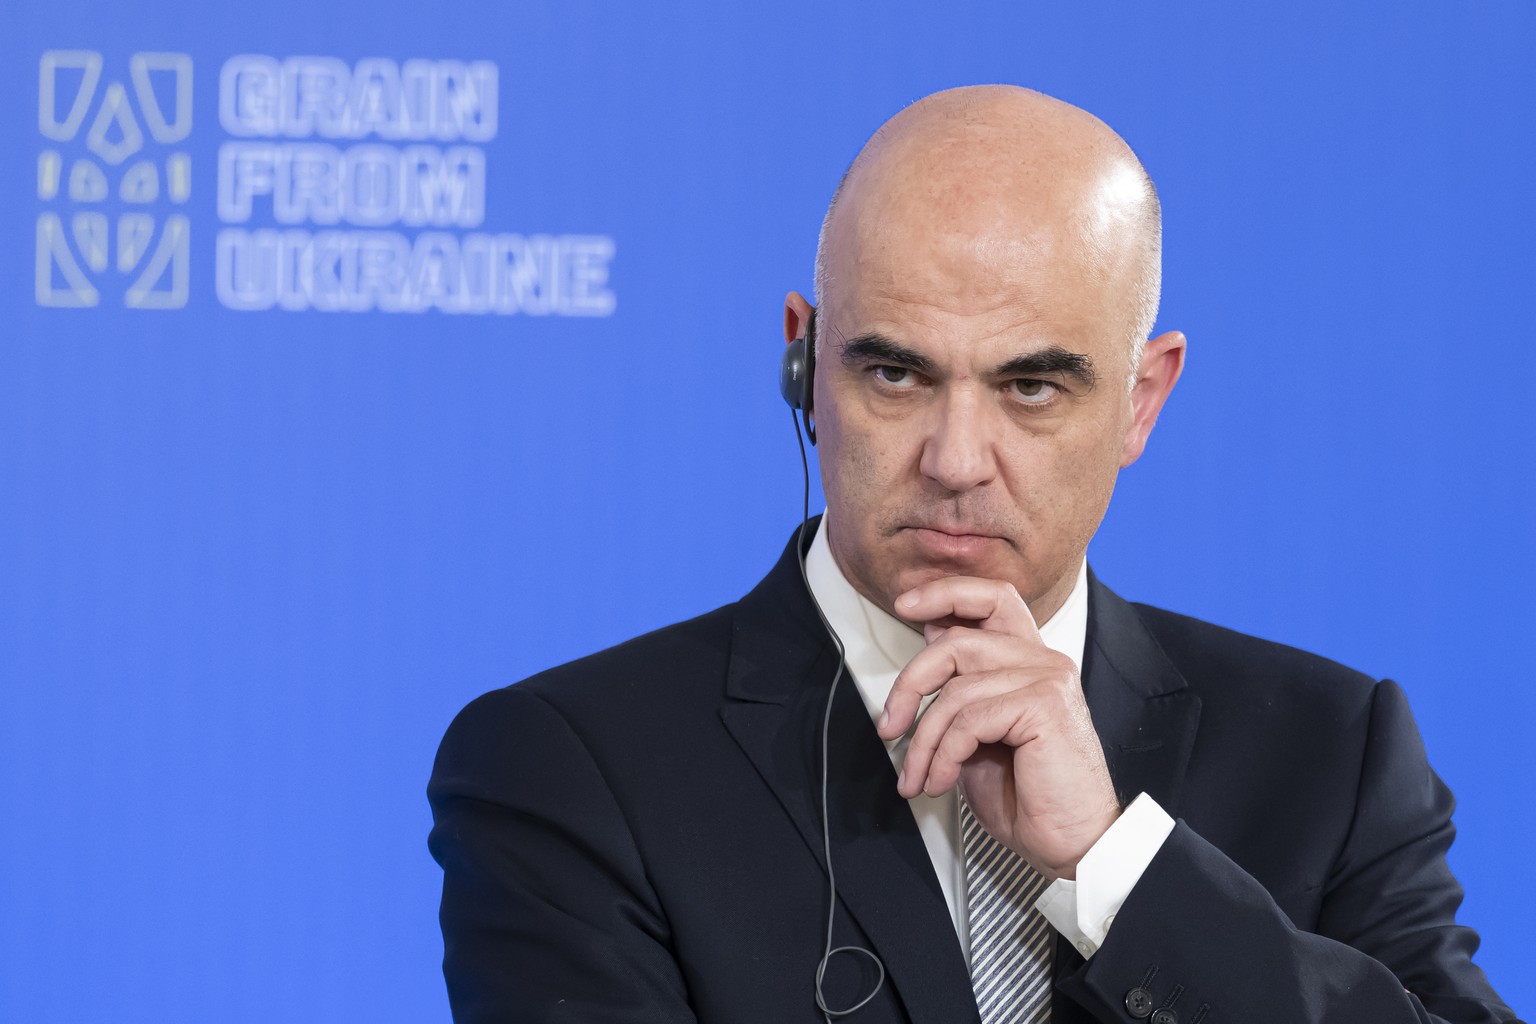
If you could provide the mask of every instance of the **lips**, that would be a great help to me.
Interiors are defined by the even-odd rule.
[[[985,555],[1008,543],[1005,538],[990,534],[965,532],[962,528],[918,526],[907,527],[907,532],[919,547],[932,556],[948,560],[965,561]]]

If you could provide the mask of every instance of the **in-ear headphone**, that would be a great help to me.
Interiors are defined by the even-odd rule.
[[[811,587],[806,563],[807,539],[810,517],[810,473],[804,438],[815,444],[815,430],[811,419],[814,371],[815,313],[813,308],[808,319],[806,337],[794,339],[786,347],[780,363],[780,391],[792,412],[802,464],[804,487],[803,491],[802,522],[796,537],[796,547],[802,580],[816,612],[838,653],[838,664],[827,694],[821,726],[820,786],[823,852],[828,881],[828,898],[824,949],[815,973],[815,1000],[826,1024],[853,1013],[872,1001],[883,987],[886,976],[885,965],[873,951],[857,945],[833,946],[834,926],[838,900],[831,845],[828,796],[830,727],[835,694],[847,668],[846,649]],[[839,1010],[829,1006],[822,986],[831,958],[840,953],[855,954],[872,962],[879,974],[872,988],[856,1002]],[[802,421],[805,429],[803,438],[801,433]]]
[[[810,313],[805,337],[795,339],[787,345],[781,358],[779,377],[780,392],[790,407],[798,412],[805,428],[806,435],[812,445],[816,444],[815,428],[812,421],[813,389],[815,358],[815,323],[816,315],[814,307]]]

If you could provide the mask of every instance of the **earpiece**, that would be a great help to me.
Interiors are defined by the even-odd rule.
[[[821,726],[820,785],[823,851],[828,880],[828,896],[824,951],[815,973],[815,1001],[827,1024],[853,1013],[871,1002],[884,986],[887,969],[877,954],[861,946],[833,946],[835,915],[839,904],[830,837],[828,789],[830,729],[835,694],[847,668],[846,649],[811,587],[806,564],[807,550],[806,538],[810,519],[810,475],[808,459],[800,427],[804,423],[806,437],[815,445],[814,426],[810,420],[813,391],[815,331],[815,309],[808,320],[806,337],[795,339],[787,345],[780,364],[780,391],[791,408],[802,463],[803,483],[802,522],[796,537],[796,547],[802,580],[818,616],[838,652],[838,664],[827,694]],[[832,957],[840,953],[862,956],[874,964],[879,974],[872,988],[858,1001],[842,1010],[828,1006],[823,988],[825,974]]]
[[[812,380],[811,351],[805,338],[797,338],[786,345],[781,361],[779,382],[781,394],[792,409],[809,411],[812,403]]]
[[[813,446],[817,442],[812,414],[815,355],[815,311],[811,310],[806,336],[792,340],[786,347],[781,358],[779,377],[779,386],[781,394],[789,406],[798,412],[805,427],[806,435]]]

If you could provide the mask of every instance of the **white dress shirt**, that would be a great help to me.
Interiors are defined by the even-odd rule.
[[[1086,957],[1091,957],[1105,940],[1116,913],[1172,829],[1174,821],[1147,795],[1142,793],[1079,862],[1076,880],[1057,879],[1036,902],[1036,909]],[[922,634],[865,598],[847,580],[829,549],[825,516],[807,555],[806,568],[812,594],[846,648],[846,665],[873,720],[878,720],[898,673],[926,645]],[[933,865],[963,950],[970,960],[964,859],[961,844],[957,790],[933,798],[922,793],[908,801]],[[1065,604],[1039,629],[1044,645],[1071,658],[1081,672],[1088,616],[1087,569],[1084,561]],[[894,766],[899,770],[906,755],[907,737],[886,742]]]

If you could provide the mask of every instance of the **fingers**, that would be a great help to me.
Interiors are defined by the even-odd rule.
[[[980,745],[1000,743],[1017,748],[1036,739],[1047,722],[1065,723],[1076,687],[1075,665],[1066,656],[1021,638],[954,626],[917,655],[897,677],[886,704],[886,715],[877,728],[883,739],[893,739],[912,730],[898,788],[907,799],[921,792],[936,795],[955,785],[962,764],[972,757]],[[937,693],[918,720],[922,698]]]
[[[937,579],[898,596],[895,613],[909,621],[922,623],[928,646],[911,660],[894,682],[876,730],[884,740],[894,739],[912,730],[897,790],[908,799],[924,792],[936,796],[957,784],[962,766],[984,745],[1001,744],[1017,748],[1033,739],[1036,723],[1049,721],[1062,693],[1076,680],[1071,660],[1044,646],[1030,610],[1013,586],[1003,581],[959,576]],[[923,699],[936,694],[919,720]]]
[[[958,626],[943,628],[930,625],[924,628],[928,646],[918,653],[898,675],[887,697],[884,715],[877,724],[877,731],[883,739],[893,739],[911,728],[924,697],[938,692],[958,676],[979,674],[1002,668],[1028,668],[1034,666],[1047,671],[1061,668],[1062,657],[1039,642],[1001,633]]]
[[[973,631],[953,625],[957,620],[976,624],[981,631],[1018,638],[1042,653],[1045,649],[1030,611],[1012,584],[995,580],[959,576],[937,579],[905,593],[894,602],[897,613],[910,621],[923,623],[927,648],[898,676],[876,728],[883,739],[894,739],[912,726],[923,697],[936,692],[954,674],[978,670],[953,661],[941,640]],[[1027,650],[999,652],[986,668],[1027,661],[1031,653]],[[940,654],[929,654],[939,648]]]
[[[1039,641],[1039,632],[1027,605],[1012,585],[1003,581],[971,577],[953,576],[930,581],[899,596],[894,603],[895,614],[908,621],[929,624],[946,620],[960,620],[976,623],[981,629],[1002,632]]]
[[[922,792],[934,797],[954,786],[959,779],[961,766],[984,744],[1006,743],[1012,747],[1029,741],[1032,722],[1037,717],[1030,701],[1018,695],[1018,683],[1007,671],[952,680],[949,687],[965,689],[964,699],[950,699],[951,689],[947,689],[930,705],[909,742],[897,789],[908,800]]]
[[[877,723],[877,733],[886,741],[900,736],[913,726],[924,697],[937,692],[959,672],[957,644],[938,644],[931,636],[928,647],[918,653],[899,673],[886,699],[884,713]]]
[[[893,740],[911,730],[897,788],[904,798],[945,793],[965,779],[967,800],[984,827],[1050,877],[1072,877],[1081,858],[1119,814],[1119,804],[1073,659],[1044,645],[1029,608],[1011,584],[972,577],[950,577],[933,580],[896,598],[895,614],[922,627],[927,644],[895,678],[877,729],[883,740]],[[919,720],[923,698],[932,699]]]

